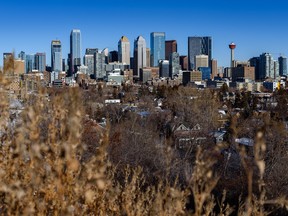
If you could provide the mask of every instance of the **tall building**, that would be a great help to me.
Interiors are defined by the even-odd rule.
[[[46,71],[46,53],[36,53],[35,56],[35,70],[39,70],[37,71],[42,72]]]
[[[211,77],[213,80],[215,76],[216,78],[218,75],[217,60],[216,59],[212,59],[211,62]]]
[[[103,55],[104,53],[105,59],[105,64],[108,64],[109,62],[109,52],[108,48],[104,48],[102,51]]]
[[[271,78],[275,78],[274,61],[272,55],[269,53],[264,53],[260,55],[259,62],[259,73],[260,71],[259,78],[261,79],[265,79],[267,77]]]
[[[51,45],[51,65],[52,71],[58,71],[58,72],[62,71],[62,50],[61,41],[59,40],[52,40]]]
[[[274,60],[274,77],[273,78],[277,79],[275,78],[279,77],[279,62],[276,60]]]
[[[77,66],[80,66],[81,64],[81,33],[79,29],[74,29],[71,31],[70,38],[70,50],[69,71],[68,76],[72,76],[73,74],[77,72]]]
[[[169,41],[165,41],[165,59],[168,60],[169,60],[170,56],[173,52],[177,52],[177,41],[175,40],[167,40]]]
[[[195,68],[197,71],[199,67],[207,67],[209,66],[208,59],[208,55],[195,55],[195,59],[194,60],[195,64]]]
[[[250,66],[255,68],[255,80],[257,81],[265,78],[265,74],[263,77],[263,74],[260,73],[260,57],[254,57],[250,59],[249,58],[249,62]]]
[[[28,73],[35,69],[35,55],[31,54],[26,54],[25,61],[25,73]]]
[[[62,60],[62,71],[66,71],[66,65],[64,57]]]
[[[180,56],[180,60],[181,70],[188,70],[188,57],[186,56]]]
[[[279,75],[282,76],[286,76],[288,75],[287,72],[287,57],[281,56],[278,58],[279,66]]]
[[[138,36],[136,40],[134,42],[134,67],[133,74],[134,76],[139,77],[140,73],[140,68],[142,68],[146,67],[146,62],[147,64],[146,57],[146,43],[145,39],[141,36]]]
[[[150,63],[152,67],[158,66],[158,65],[159,60],[164,60],[165,58],[165,33],[163,32],[152,32],[150,35],[150,46],[151,58]]]
[[[180,62],[179,53],[175,52],[174,52],[170,54],[169,65],[169,76],[172,78],[177,75],[179,74],[180,68]]]
[[[114,50],[115,51],[110,51],[109,54],[109,63],[112,62],[118,62],[119,59],[118,58],[119,54],[118,56],[118,51]],[[129,59],[130,61],[130,56]]]
[[[152,72],[151,68],[141,68],[140,71],[140,80],[142,83],[146,83],[147,81],[151,80],[152,76]]]
[[[95,62],[94,58],[94,54],[98,52],[98,49],[93,49],[87,48],[85,53],[84,60],[84,65],[87,66],[87,74],[95,76],[94,75],[94,66]]]
[[[150,56],[151,52],[150,54],[150,48],[146,48],[146,67],[150,67],[151,65],[150,58],[151,54]]]
[[[124,64],[130,65],[130,43],[127,37],[126,36],[122,36],[118,43],[118,60],[122,63],[126,63]]]
[[[188,69],[191,70],[196,69],[195,60],[196,59],[194,59],[196,55],[202,55],[200,54],[208,55],[208,62],[210,62],[212,58],[212,41],[211,37],[205,36],[207,37],[188,37]]]
[[[18,58],[21,60],[24,60],[25,62],[26,56],[26,55],[24,51],[22,51],[18,54]]]
[[[102,81],[106,75],[105,67],[106,63],[105,61],[106,57],[106,51],[105,49],[100,52],[98,50],[95,54],[94,52],[94,75],[97,80],[101,79]]]
[[[164,78],[170,77],[169,74],[169,61],[167,60],[160,60],[159,63],[159,76],[162,77],[166,77]]]

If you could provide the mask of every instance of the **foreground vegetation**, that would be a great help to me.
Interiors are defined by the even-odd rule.
[[[284,128],[283,120],[277,114],[271,117],[270,113],[261,115],[246,111],[237,115],[230,115],[227,140],[218,146],[209,137],[201,145],[193,143],[184,153],[175,147],[172,126],[184,122],[188,125],[202,124],[201,136],[207,136],[221,125],[217,120],[217,110],[221,103],[217,93],[209,91],[198,92],[189,88],[159,89],[155,93],[142,89],[140,99],[143,110],[149,111],[149,116],[144,118],[136,112],[123,112],[116,106],[99,107],[95,103],[103,93],[101,89],[95,89],[84,91],[78,88],[70,88],[54,91],[40,90],[39,94],[29,96],[19,114],[11,105],[11,99],[4,90],[7,83],[1,75],[0,116],[1,139],[0,154],[0,214],[7,215],[216,215],[250,215],[287,214],[288,202],[286,197],[288,193],[287,158],[287,133]],[[235,145],[234,140],[241,135],[253,138],[255,142],[252,156],[248,155],[246,149]],[[163,100],[163,107],[167,112],[155,112],[152,105],[155,95]],[[101,127],[97,122],[105,116],[106,120],[106,127]],[[125,97],[129,97],[129,89]]]

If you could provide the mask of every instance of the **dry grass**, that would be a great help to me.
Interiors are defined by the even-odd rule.
[[[7,123],[15,120],[10,117],[9,102],[7,93],[0,87],[0,122],[1,132],[0,167],[0,215],[7,215],[142,215],[229,215],[235,212],[235,208],[230,206],[226,201],[226,191],[223,191],[221,200],[212,193],[220,177],[213,168],[216,162],[216,157],[211,157],[212,154],[198,150],[195,164],[192,170],[187,172],[188,185],[184,188],[163,179],[154,184],[148,183],[141,167],[132,168],[126,167],[123,180],[119,180],[117,176],[117,165],[111,163],[107,154],[107,149],[109,145],[109,139],[110,125],[108,124],[97,146],[96,154],[88,160],[82,160],[85,149],[83,142],[83,119],[85,115],[79,89],[70,88],[52,97],[51,101],[47,101],[45,90],[41,90],[37,96],[33,98],[33,104],[25,107],[15,128],[8,127]],[[260,171],[259,186],[260,195],[255,195],[252,190],[252,175],[247,168],[247,178],[248,196],[242,199],[238,198],[242,204],[238,210],[238,215],[268,215],[263,205],[288,206],[287,200],[283,198],[270,200],[266,199],[263,179],[265,164],[262,160],[265,148],[265,144],[260,133],[256,147],[255,161]],[[0,81],[2,87],[6,85],[5,80],[0,72]],[[215,149],[211,152],[219,152],[219,149]]]

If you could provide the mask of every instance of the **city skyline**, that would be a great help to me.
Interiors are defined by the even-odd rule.
[[[212,57],[218,60],[218,66],[230,66],[230,51],[227,45],[234,41],[237,45],[235,56],[235,60],[247,60],[254,56],[258,56],[262,53],[270,52],[276,60],[281,53],[287,56],[288,41],[286,37],[287,32],[284,22],[288,17],[286,13],[287,3],[277,0],[271,3],[265,0],[260,2],[242,1],[232,1],[224,0],[220,2],[209,1],[205,2],[182,1],[181,4],[174,4],[164,1],[153,2],[153,8],[150,0],[141,3],[130,0],[126,1],[98,2],[89,0],[79,1],[75,0],[45,1],[40,4],[30,0],[24,2],[18,1],[11,2],[7,1],[2,3],[2,11],[0,18],[4,21],[1,28],[6,30],[1,33],[0,52],[2,53],[15,51],[16,55],[23,50],[26,54],[46,53],[46,59],[51,56],[50,45],[52,40],[60,40],[62,44],[62,56],[66,59],[69,52],[69,34],[72,29],[80,29],[82,34],[82,58],[86,48],[97,48],[102,49],[107,48],[111,51],[117,49],[119,38],[124,35],[132,42],[141,34],[146,40],[146,44],[150,44],[150,32],[165,32],[167,40],[176,40],[178,45],[178,51],[180,55],[188,55],[187,37],[192,36],[211,36],[213,41],[212,48]],[[53,10],[55,3],[62,9],[58,16],[43,15],[43,11]],[[128,12],[122,17],[122,21],[127,24],[118,25],[120,15],[122,11]],[[71,13],[71,9],[77,6],[77,13]],[[163,12],[156,13],[161,7]],[[0,64],[3,67],[3,61],[1,57]],[[31,22],[24,21],[23,17]],[[99,18],[100,22],[94,22]],[[134,53],[131,48],[130,54]],[[271,27],[276,30],[271,31]]]

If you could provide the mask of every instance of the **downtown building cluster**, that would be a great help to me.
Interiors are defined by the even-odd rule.
[[[165,32],[152,32],[150,35],[150,48],[143,36],[139,36],[134,40],[133,49],[127,36],[122,36],[118,42],[118,50],[110,51],[106,48],[102,50],[95,48],[86,48],[84,56],[82,54],[81,31],[78,29],[72,29],[70,36],[70,50],[66,61],[63,57],[62,50],[62,45],[60,40],[52,40],[51,45],[51,65],[47,66],[45,53],[27,54],[22,50],[16,59],[13,53],[3,53],[3,71],[7,72],[9,60],[13,57],[13,73],[18,74],[38,74],[41,78],[46,80],[49,85],[56,84],[70,84],[80,80],[91,80],[111,82],[119,84],[127,81],[144,83],[151,82],[163,79],[170,80],[175,80],[185,85],[192,83],[201,86],[220,86],[224,82],[228,83],[233,82],[232,87],[237,82],[262,82],[268,79],[269,81],[278,82],[283,76],[287,76],[287,58],[283,56],[279,56],[278,60],[274,60],[271,54],[264,53],[257,57],[253,57],[246,61],[235,61],[234,54],[235,44],[230,44],[231,54],[231,66],[225,68],[217,66],[217,60],[212,58],[212,37],[208,36],[200,36],[188,37],[188,55],[181,55],[178,53],[176,40],[166,40],[166,36]],[[129,55],[133,52],[133,56]]]

